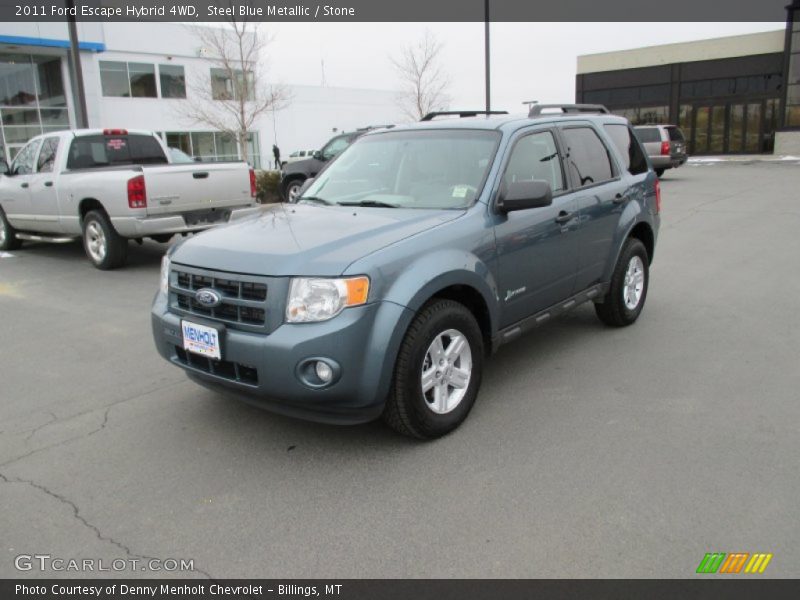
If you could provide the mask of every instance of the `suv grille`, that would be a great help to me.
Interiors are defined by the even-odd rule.
[[[266,310],[267,284],[261,278],[211,272],[174,265],[170,277],[170,306],[180,312],[206,317],[249,330],[266,327]],[[206,307],[195,300],[195,292],[203,288],[214,289],[222,298],[222,302],[216,307]]]

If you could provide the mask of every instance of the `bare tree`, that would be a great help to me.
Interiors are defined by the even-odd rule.
[[[398,56],[390,59],[402,83],[400,101],[400,105],[405,115],[414,120],[418,120],[430,112],[446,109],[450,99],[447,93],[450,81],[440,64],[440,56],[443,46],[430,31],[426,30],[424,36],[416,43],[404,47]]]
[[[185,116],[194,122],[203,124],[230,135],[236,142],[243,161],[248,159],[247,135],[258,117],[265,113],[278,110],[288,105],[291,99],[288,89],[284,85],[267,83],[265,70],[266,50],[273,38],[265,32],[261,32],[259,23],[232,20],[221,26],[198,26],[190,28],[200,43],[203,54],[210,65],[209,71],[189,85],[191,91]]]

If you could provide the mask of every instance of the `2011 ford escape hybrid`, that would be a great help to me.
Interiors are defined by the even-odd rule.
[[[607,114],[602,107],[562,105],[554,115],[537,105],[528,117],[480,117],[426,122],[367,134],[346,150],[307,188],[298,204],[272,206],[260,216],[202,233],[174,247],[163,261],[161,286],[152,308],[152,327],[159,353],[198,383],[281,413],[329,422],[357,423],[382,416],[394,429],[411,436],[431,439],[453,430],[466,418],[478,395],[485,358],[498,347],[584,301],[593,301],[600,320],[615,327],[633,324],[644,306],[659,223],[659,183],[627,120]]]

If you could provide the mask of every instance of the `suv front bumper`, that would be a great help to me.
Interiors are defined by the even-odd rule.
[[[391,302],[378,302],[347,309],[332,319],[320,323],[292,324],[285,323],[269,334],[247,332],[212,323],[221,328],[222,363],[210,366],[209,359],[184,352],[180,319],[203,323],[203,319],[184,317],[169,311],[165,295],[158,293],[151,312],[152,328],[157,350],[166,360],[185,370],[190,378],[203,386],[275,412],[315,421],[348,424],[367,422],[380,416],[391,384],[395,358],[403,335],[414,314],[409,310]],[[312,387],[303,381],[299,368],[306,360],[323,358],[339,367],[337,378],[328,387]]]

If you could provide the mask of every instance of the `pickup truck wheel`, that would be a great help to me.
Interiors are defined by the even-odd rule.
[[[474,316],[466,307],[452,300],[440,299],[425,306],[417,315],[409,327],[398,354],[392,388],[383,416],[388,425],[402,434],[423,439],[438,438],[457,428],[467,416],[475,401],[481,381],[484,351],[482,334]]]
[[[110,270],[124,265],[127,259],[127,240],[117,233],[106,214],[101,211],[91,211],[83,219],[83,241],[86,254],[95,267],[102,270]]]
[[[296,179],[291,181],[285,186],[284,193],[284,197],[287,202],[296,204],[300,189],[304,183],[303,180]]]
[[[17,238],[15,230],[8,221],[2,209],[0,209],[0,250],[15,250],[20,248],[23,242]]]
[[[630,237],[625,243],[612,276],[609,290],[603,302],[595,304],[595,310],[601,321],[611,326],[621,327],[629,325],[636,321],[643,308],[647,294],[649,279],[649,260],[646,249],[640,240]]]

